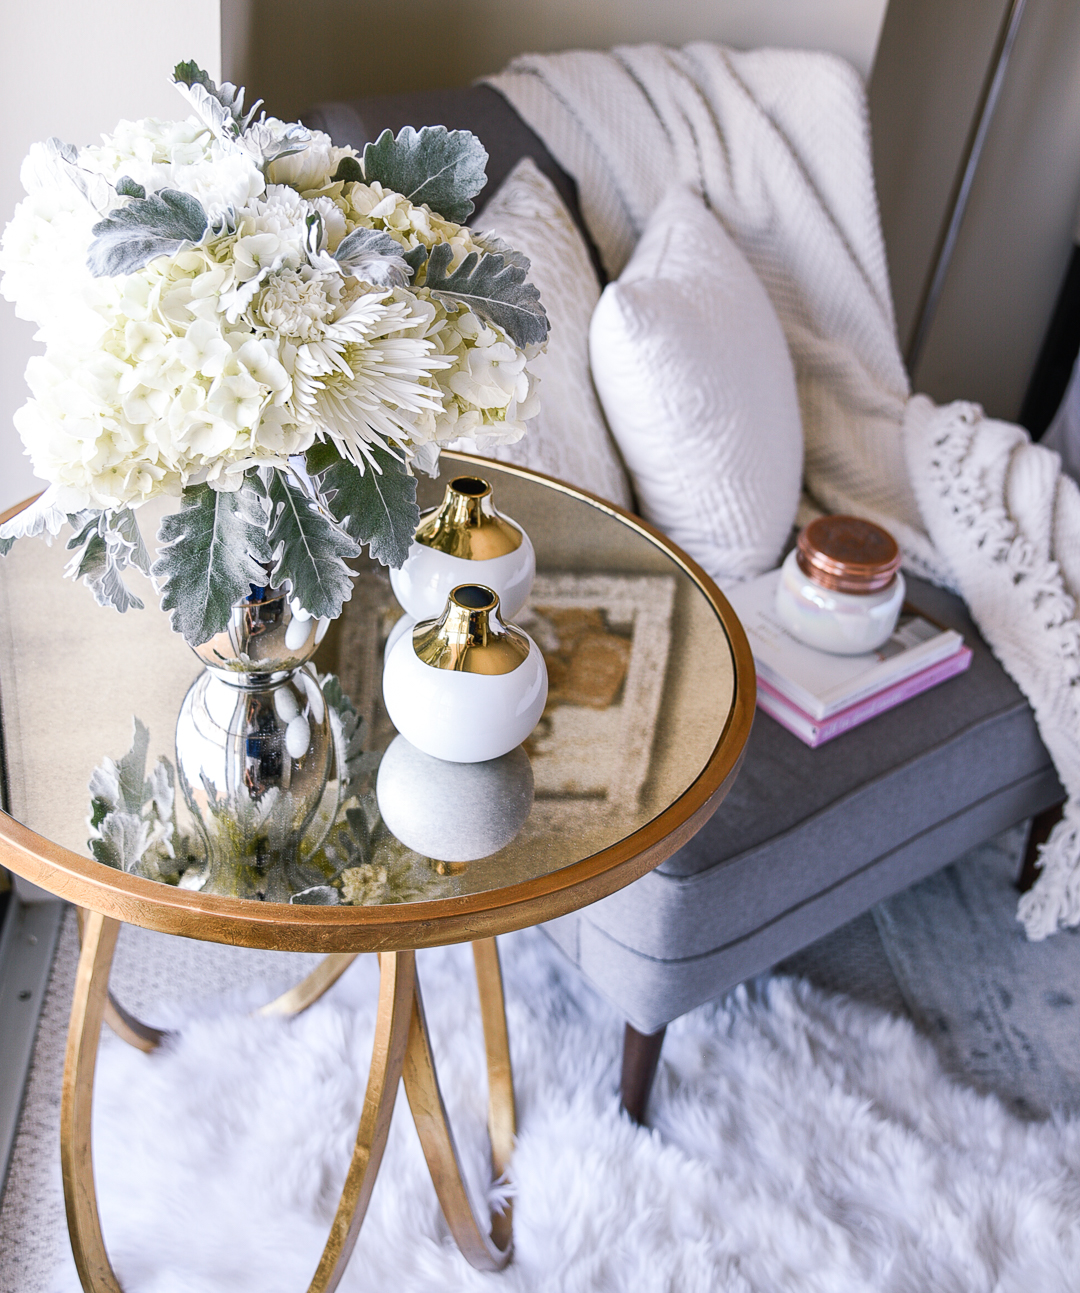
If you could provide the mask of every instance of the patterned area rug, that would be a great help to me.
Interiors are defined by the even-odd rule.
[[[932,1040],[946,1068],[984,1090],[996,1092],[1019,1116],[1043,1118],[1055,1110],[1080,1112],[1080,930],[1063,931],[1042,942],[1030,943],[1015,916],[1015,882],[1026,843],[1026,827],[1018,827],[968,853],[965,858],[874,909],[874,917],[906,1004],[918,1027]]]
[[[471,1271],[447,1234],[402,1100],[367,1220],[341,1288],[349,1290],[447,1290],[675,1293],[921,1293],[930,1288],[969,1293],[1066,1293],[1080,1268],[1080,1122],[1019,1120],[997,1100],[950,1081],[930,1044],[906,1020],[790,978],[763,979],[685,1017],[669,1030],[649,1131],[633,1125],[616,1111],[620,1019],[587,989],[537,930],[502,939],[521,1128],[514,1169],[516,1251],[512,1267],[496,1277]],[[129,929],[123,935],[115,981],[118,994],[151,1021],[180,1029],[171,1045],[148,1057],[106,1035],[99,1064],[95,1153],[105,1235],[126,1293],[281,1293],[306,1288],[321,1249],[354,1136],[374,1019],[375,958],[362,958],[315,1008],[292,1022],[250,1018],[248,1010],[306,971],[307,960],[199,945]],[[59,1061],[75,948],[67,928],[39,1040],[28,1105],[0,1220],[0,1287],[21,1293],[79,1287],[66,1247],[55,1147]],[[467,948],[421,953],[420,965],[438,1064],[467,1171],[478,1190],[485,1183],[486,1149],[481,1047]]]

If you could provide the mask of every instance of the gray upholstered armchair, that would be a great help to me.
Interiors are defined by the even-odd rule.
[[[623,1104],[641,1120],[667,1023],[826,934],[876,903],[938,869],[997,832],[1062,800],[1063,792],[1026,701],[983,642],[959,599],[912,578],[908,596],[916,606],[961,632],[975,653],[970,671],[816,750],[810,750],[768,717],[758,714],[740,776],[718,812],[694,839],[650,874],[616,895],[546,926],[546,932],[627,1020],[623,1075]],[[519,158],[529,155],[553,181],[580,225],[574,184],[497,91],[481,87],[323,105],[308,119],[342,144],[360,145],[386,127],[433,122],[474,131],[490,151],[489,186],[477,201],[480,209]]]

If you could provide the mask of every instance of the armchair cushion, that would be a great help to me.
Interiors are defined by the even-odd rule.
[[[628,508],[633,507],[629,483],[593,388],[588,359],[589,323],[601,292],[585,241],[553,183],[529,156],[520,161],[487,204],[478,222],[482,231],[491,232],[530,259],[530,280],[539,290],[551,324],[546,351],[531,362],[540,383],[541,409],[522,441],[490,448],[463,440],[460,448],[544,472]]]
[[[715,578],[754,576],[774,567],[795,518],[802,476],[803,442],[794,370],[776,310],[747,260],[697,191],[678,184],[655,209],[619,281],[608,285],[593,316],[589,335],[592,372],[610,427],[628,465],[643,514],[679,544]]]
[[[909,599],[920,609],[963,633],[974,654],[970,670],[813,751],[761,712],[756,716],[740,775],[714,817],[687,845],[634,885],[545,928],[602,992],[617,1004],[640,1032],[650,1033],[702,1002],[757,973],[949,862],[1002,829],[1059,801],[1064,795],[1028,704],[985,645],[959,599],[920,580],[909,577]]]

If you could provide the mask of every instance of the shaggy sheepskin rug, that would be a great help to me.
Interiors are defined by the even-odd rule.
[[[513,1166],[516,1247],[513,1264],[499,1275],[477,1273],[459,1256],[442,1219],[402,1094],[365,1225],[341,1289],[408,1293],[556,1291],[566,1293],[1044,1293],[1080,1289],[1080,1122],[1019,1122],[1000,1103],[946,1079],[931,1048],[909,1024],[786,978],[763,979],[687,1016],[669,1029],[648,1130],[632,1125],[616,1107],[621,1020],[588,990],[538,931],[501,939],[519,1109],[519,1139]],[[248,1016],[275,984],[155,1019],[180,1028],[169,1045],[149,1057],[103,1037],[95,1114],[95,1159],[105,1236],[125,1293],[303,1293],[316,1265],[348,1162],[366,1078],[376,1000],[376,958],[362,957],[319,1004],[290,1022]],[[419,966],[443,1089],[472,1186],[479,1192],[488,1186],[482,1044],[468,948],[419,953]],[[79,1289],[71,1259],[53,1275],[53,1290]]]

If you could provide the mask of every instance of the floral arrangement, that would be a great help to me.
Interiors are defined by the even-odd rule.
[[[27,194],[2,237],[0,290],[36,325],[46,349],[26,369],[32,396],[15,421],[36,473],[51,483],[37,503],[0,528],[0,554],[22,535],[55,535],[71,523],[69,576],[84,579],[102,605],[142,606],[122,581],[127,566],[153,575],[175,628],[194,646],[224,629],[232,606],[253,585],[288,585],[303,612],[334,618],[352,591],[348,560],[366,547],[383,564],[403,563],[418,519],[414,469],[433,471],[442,445],[461,436],[492,442],[516,441],[538,408],[537,382],[528,365],[547,340],[547,319],[522,255],[465,225],[485,179],[486,151],[471,133],[436,127],[385,132],[362,152],[334,146],[327,135],[243,109],[244,91],[214,82],[193,63],[183,63],[173,78],[193,112],[182,122],[123,122],[101,145],[76,149],[55,139],[33,146],[20,174]],[[162,493],[180,499],[159,530],[159,557],[152,567],[136,520],[139,506]]]

